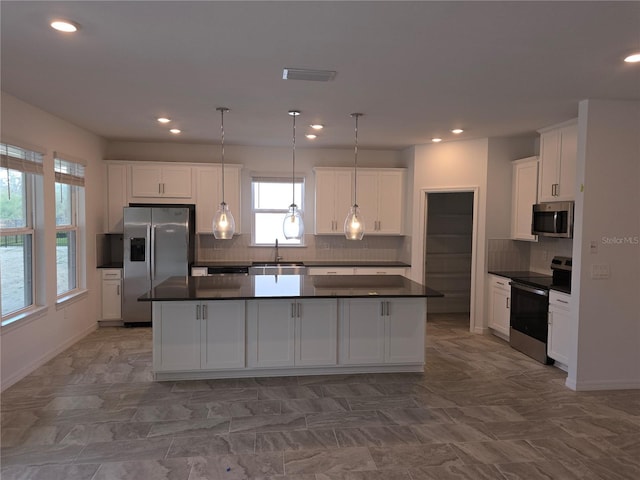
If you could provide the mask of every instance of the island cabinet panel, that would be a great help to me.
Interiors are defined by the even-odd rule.
[[[259,300],[247,302],[247,323],[248,363],[250,367],[272,367],[293,366],[295,362],[295,317],[294,313],[295,307],[295,302],[288,301]]]
[[[424,362],[424,353],[426,318],[426,299],[406,299],[399,301],[390,299],[385,302],[386,324],[385,363],[401,363]]]
[[[346,365],[371,364],[382,364],[384,360],[384,346],[385,326],[382,308],[382,302],[377,299],[350,299],[341,301],[340,335],[339,340],[340,350],[339,363]]]
[[[195,318],[200,302],[163,302],[154,304],[153,321],[153,363],[155,371],[182,371],[200,369],[200,349],[200,320]]]
[[[211,302],[202,303],[203,311],[202,332],[201,367],[207,369],[245,368],[245,301],[237,301]]]
[[[245,301],[206,302],[184,301],[182,302],[155,302],[153,306],[153,362],[155,371],[188,371],[245,368]]]
[[[301,300],[296,303],[297,317],[296,322],[295,365],[309,366],[337,365],[337,300]]]

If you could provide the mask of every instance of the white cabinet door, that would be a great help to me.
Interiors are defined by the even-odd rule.
[[[213,218],[222,200],[222,169],[220,165],[193,168],[194,172],[196,188],[195,196],[196,212],[196,233],[213,233]],[[240,182],[241,167],[225,165],[225,201],[234,217],[236,228],[236,234],[241,233]]]
[[[162,172],[160,166],[150,165],[133,165],[131,168],[131,197],[162,197]]]
[[[201,368],[208,369],[245,368],[245,301],[232,301],[202,302],[202,314],[203,318],[201,335],[202,341],[202,349]]]
[[[424,341],[426,322],[426,299],[420,298],[418,299],[386,300],[384,311],[386,315],[386,338],[385,363],[424,363]]]
[[[122,269],[101,269],[101,275],[102,311],[101,318],[104,320],[117,320],[121,319],[122,291]]]
[[[191,167],[179,166],[165,166],[161,168],[162,176],[162,197],[181,198],[192,198],[192,184]]]
[[[315,234],[342,234],[345,220],[353,201],[352,197],[353,183],[351,170],[316,169],[315,172],[316,190],[315,199]]]
[[[406,276],[406,268],[402,267],[355,267],[355,275],[395,275]]]
[[[247,301],[247,359],[250,367],[270,367],[293,366],[295,362],[295,302],[266,300]]]
[[[305,299],[297,302],[296,342],[295,365],[300,366],[313,366],[336,365],[337,361],[337,300],[317,299],[319,300]]]
[[[107,232],[112,233],[123,233],[123,208],[128,205],[127,194],[127,164],[107,164]]]
[[[382,234],[402,234],[404,194],[404,172],[395,170],[393,171],[380,171],[378,174],[378,204],[377,233]]]
[[[556,201],[574,200],[575,196],[576,182],[577,157],[578,129],[577,125],[571,125],[561,129],[560,156],[560,162],[558,172],[558,185],[556,188]]]
[[[571,320],[570,295],[563,294],[559,292],[550,291],[550,299],[548,323],[549,328],[548,335],[547,353],[549,357],[567,366],[569,365],[569,348],[571,337]]]
[[[199,302],[153,302],[153,363],[155,371],[187,371],[200,369],[201,355],[201,320],[196,316],[200,306]]]
[[[153,198],[157,197],[176,198],[191,198],[192,194],[192,189],[191,166],[137,165],[131,165],[131,196],[141,198]]]
[[[541,135],[539,184],[538,191],[538,201],[541,202],[573,200],[575,196],[577,156],[577,142],[578,128],[575,122],[544,130]]]
[[[348,365],[361,364],[380,364],[384,362],[385,325],[382,313],[382,302],[377,299],[349,299],[341,301],[340,331],[339,338],[339,363]]]
[[[365,223],[365,236],[370,235],[377,234],[378,210],[378,171],[359,169],[357,181],[357,202],[360,208],[360,211]]]
[[[532,212],[533,205],[537,203],[538,175],[538,162],[537,157],[530,157],[530,158],[514,161],[512,169],[512,207],[511,230],[511,238],[517,240],[537,241],[537,236],[531,234]]]
[[[500,333],[502,337],[508,339],[510,334],[510,293],[509,280],[503,277],[493,275],[489,275],[489,327],[495,331]]]
[[[306,273],[307,275],[314,276],[342,275],[354,275],[356,270],[354,267],[308,267]]]

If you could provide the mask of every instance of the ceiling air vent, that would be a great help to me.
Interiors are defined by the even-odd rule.
[[[334,79],[336,74],[336,71],[292,68],[283,68],[283,79],[288,80],[322,81],[330,81]]]

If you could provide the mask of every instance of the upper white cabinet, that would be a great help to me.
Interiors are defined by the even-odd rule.
[[[357,202],[360,208],[365,224],[365,235],[399,235],[403,233],[404,197],[406,173],[406,169],[382,169],[360,168],[357,175]],[[353,170],[344,168],[315,168],[316,190],[316,218],[315,233],[319,235],[324,234],[343,234],[344,221],[353,203]]]
[[[213,233],[213,218],[222,199],[222,169],[220,165],[208,165],[193,167],[194,182],[196,186],[195,196],[196,212],[196,233]],[[236,228],[236,234],[241,233],[241,196],[240,192],[241,166],[225,164],[224,176],[225,188],[225,201],[234,216]]]
[[[573,200],[575,195],[577,158],[577,138],[578,128],[576,120],[540,130],[541,135],[540,146],[540,165],[538,191],[538,202]]]
[[[353,171],[349,169],[314,168],[316,185],[315,198],[315,232],[317,235],[328,234],[343,234],[344,221],[353,202]]]
[[[365,235],[401,235],[403,231],[404,203],[404,195],[406,176],[406,169],[359,169],[358,174],[357,199],[365,224]]]
[[[537,203],[538,179],[538,158],[534,156],[514,161],[512,164],[512,207],[511,230],[511,238],[517,240],[537,241],[537,236],[531,234],[532,212],[532,206]]]
[[[131,166],[131,197],[136,198],[192,198],[192,175],[191,166],[186,166],[178,164],[169,165],[167,164],[161,164],[141,165],[137,164]]]
[[[127,179],[128,165],[121,163],[107,163],[107,194],[106,231],[110,233],[123,233],[123,208],[128,205],[128,198]]]

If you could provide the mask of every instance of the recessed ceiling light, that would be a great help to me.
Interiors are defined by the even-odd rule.
[[[640,62],[640,53],[637,53],[630,55],[625,58],[624,61],[628,63],[635,63]]]
[[[160,123],[165,124],[170,122],[171,120],[168,118],[164,117],[160,117],[156,120]]]
[[[323,129],[323,125],[321,124],[314,124],[310,125],[310,127],[315,130],[319,130]]]
[[[442,139],[437,137],[433,138],[432,137],[432,142],[437,143],[442,141]]]
[[[176,134],[180,134],[182,130],[175,128],[168,130],[171,132],[169,133]]]
[[[451,130],[451,132],[454,134],[460,134],[464,132],[464,130],[459,128],[456,128]]]
[[[306,134],[305,137],[310,140],[316,139],[317,137],[317,135],[313,134]]]
[[[55,29],[59,31],[67,33],[71,33],[76,32],[79,28],[79,24],[70,21],[64,20],[55,20],[51,22],[50,26]]]

